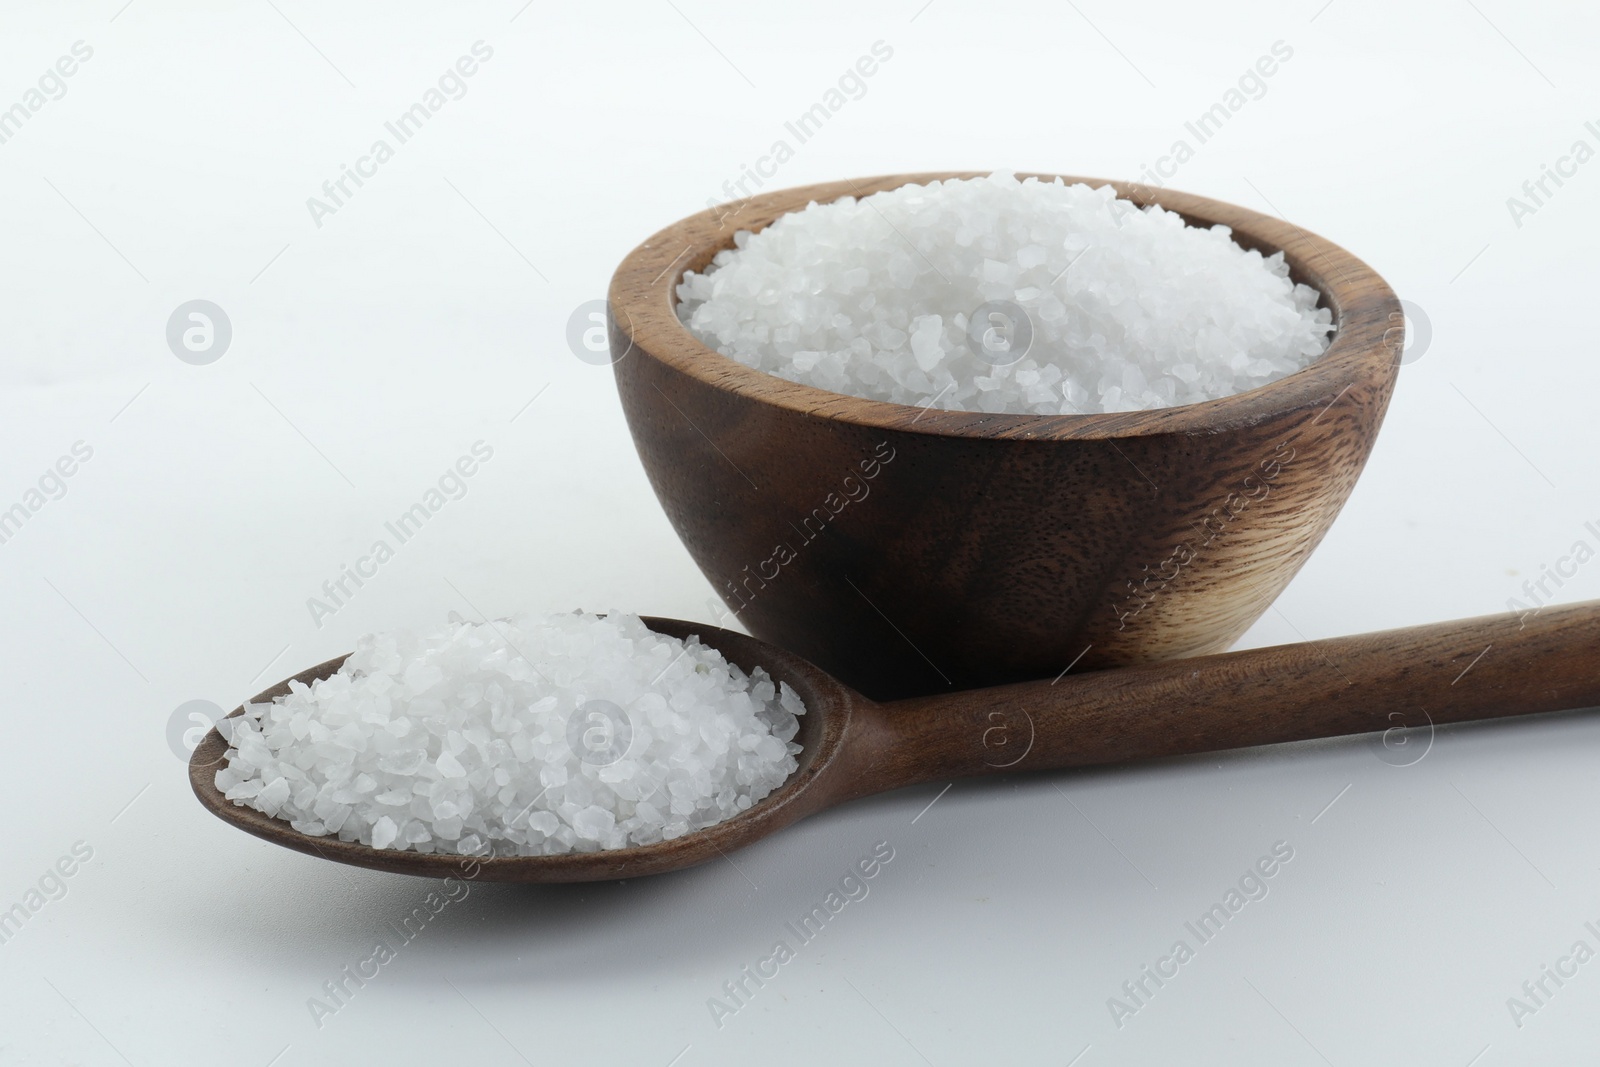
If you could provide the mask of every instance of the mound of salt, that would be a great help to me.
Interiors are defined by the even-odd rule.
[[[1292,282],[1281,252],[1269,257],[1239,247],[1227,226],[1190,227],[1177,214],[1115,198],[1114,190],[995,174],[984,178],[938,182],[820,204],[781,217],[760,232],[736,234],[736,248],[718,253],[706,274],[687,272],[678,288],[680,318],[703,343],[757,370],[816,387],[869,399],[963,410],[1043,414],[1138,410],[1202,401],[1252,389],[1301,369],[1325,351],[1334,326],[1315,289]]]
[[[230,746],[215,783],[228,799],[289,822],[297,831],[383,848],[471,855],[535,855],[615,849],[663,841],[721,822],[765,797],[794,771],[800,697],[758,668],[747,675],[712,648],[651,632],[636,616],[573,614],[519,617],[487,624],[453,623],[420,634],[402,631],[367,636],[338,673],[221,722]]]

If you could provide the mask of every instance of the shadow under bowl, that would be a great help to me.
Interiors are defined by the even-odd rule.
[[[1071,177],[1177,213],[1192,225],[1228,225],[1239,245],[1268,255],[1283,251],[1293,280],[1317,288],[1337,327],[1328,350],[1305,369],[1254,390],[1196,404],[1138,412],[1054,416],[948,411],[862,399],[780,379],[745,366],[700,343],[677,318],[675,290],[686,270],[703,271],[739,230],[759,231],[783,214],[833,200],[983,172],[890,175],[774,191],[693,215],[659,232],[629,254],[613,275],[608,302],[613,367],[626,418],[652,487],[692,557],[750,634],[802,656],[871,698],[882,700],[960,689],[1225,650],[1267,609],[1320,542],[1348,498],[1372,448],[1398,374],[1402,316],[1399,300],[1377,273],[1342,248],[1286,221],[1213,199],[1141,185]]]

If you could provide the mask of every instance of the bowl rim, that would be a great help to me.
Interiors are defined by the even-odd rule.
[[[1317,288],[1337,327],[1329,348],[1305,368],[1248,391],[1185,405],[1131,412],[1048,415],[943,410],[856,397],[790,381],[747,366],[703,344],[676,316],[676,288],[686,270],[702,271],[718,251],[732,247],[737,230],[760,230],[782,215],[818,203],[930,182],[988,176],[989,170],[893,174],[804,185],[762,193],[685,217],[652,235],[626,256],[612,277],[607,303],[614,369],[640,353],[708,386],[797,414],[877,429],[924,435],[1021,440],[1099,439],[1214,432],[1249,426],[1298,410],[1329,407],[1350,388],[1363,381],[1393,379],[1399,370],[1400,341],[1390,333],[1405,322],[1397,296],[1371,267],[1338,245],[1281,218],[1195,194],[1141,183],[1035,172],[1017,172],[1015,177],[1105,186],[1138,205],[1157,204],[1184,217],[1187,223],[1230,226],[1234,241],[1268,255],[1282,250],[1296,280]]]

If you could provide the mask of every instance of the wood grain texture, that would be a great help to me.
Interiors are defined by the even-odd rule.
[[[1109,764],[1295,741],[1392,731],[1426,747],[1438,725],[1525,714],[1600,706],[1600,601],[1547,610],[1525,620],[1509,614],[1117,669],[962,693],[929,696],[873,708],[877,714],[857,717],[843,751],[872,769],[872,791],[907,784],[991,773],[1002,766],[1017,771]]]
[[[1145,412],[1051,417],[928,410],[844,396],[762,374],[706,348],[677,321],[674,290],[685,269],[702,270],[740,229],[757,230],[803,205],[965,174],[894,175],[772,192],[690,217],[656,234],[629,255],[614,275],[609,296],[611,341],[621,402],[650,483],[692,557],[752,634],[802,655],[873,698],[885,699],[1054,676],[1083,653],[1080,669],[1218,652],[1236,640],[1283,589],[1328,530],[1369,456],[1398,372],[1400,304],[1382,278],[1348,252],[1283,220],[1191,194],[1111,183],[1121,195],[1177,211],[1193,224],[1227,224],[1244,247],[1284,252],[1294,278],[1319,289],[1339,328],[1327,353],[1307,369],[1259,389],[1206,403]],[[893,457],[865,480],[861,465],[878,454]],[[852,501],[845,488],[848,475],[865,491]]]
[[[190,762],[191,786],[207,810],[240,829],[280,845],[326,859],[390,872],[494,881],[561,882],[620,879],[669,871],[719,859],[816,812],[859,797],[917,783],[992,773],[1053,770],[1369,732],[1408,730],[1411,742],[1430,744],[1435,725],[1600,705],[1600,601],[1544,611],[1527,619],[1505,615],[1301,644],[1208,656],[881,704],[855,693],[803,660],[744,635],[676,620],[645,619],[651,629],[682,638],[694,633],[747,670],[759,665],[795,687],[808,706],[797,739],[802,746],[797,772],[769,797],[724,823],[668,842],[631,849],[545,857],[468,858],[369,848],[356,843],[302,835],[285,823],[226,800],[213,783],[228,746],[214,729],[197,748]],[[341,657],[294,676],[304,684],[337,671]],[[257,704],[289,690],[287,680],[251,700]]]

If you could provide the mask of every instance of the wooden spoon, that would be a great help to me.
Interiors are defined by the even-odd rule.
[[[1432,725],[1600,705],[1600,600],[1531,614],[1490,616],[1407,629],[1201,657],[881,703],[867,699],[800,658],[747,636],[699,624],[660,618],[643,620],[658,633],[684,638],[694,634],[748,671],[758,665],[795,688],[804,700],[797,771],[770,796],[727,822],[665,842],[627,849],[550,856],[482,858],[381,849],[295,832],[288,823],[226,800],[213,781],[228,745],[213,728],[190,759],[190,783],[202,803],[217,816],[256,836],[308,854],[369,868],[415,875],[533,883],[622,879],[690,867],[749,845],[806,816],[852,799],[918,783],[1008,771],[1033,771],[1102,764],[1379,731],[1432,729]],[[293,679],[307,684],[336,672],[342,657],[303,671]],[[260,704],[288,691],[288,679],[252,699]]]

